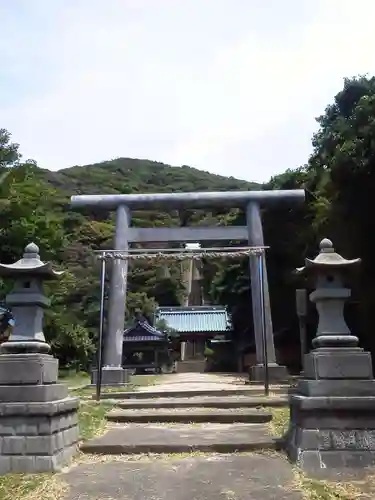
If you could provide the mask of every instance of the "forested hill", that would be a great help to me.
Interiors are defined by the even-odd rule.
[[[217,191],[254,189],[259,188],[259,184],[239,180],[232,177],[226,177],[199,170],[188,166],[174,167],[161,163],[145,160],[125,158],[119,158],[114,160],[83,166],[76,166],[55,172],[45,171],[46,178],[56,187],[72,194],[97,194],[162,192]]]

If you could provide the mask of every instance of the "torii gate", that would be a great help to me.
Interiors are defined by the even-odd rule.
[[[264,247],[264,241],[261,214],[261,206],[302,203],[305,199],[305,191],[297,189],[293,190],[209,192],[96,195],[79,195],[71,197],[72,207],[100,207],[111,210],[116,210],[116,225],[114,243],[114,250],[127,252],[130,243],[161,242],[188,242],[224,240],[248,241],[249,246]],[[110,286],[108,317],[108,327],[104,344],[103,367],[103,384],[121,384],[127,379],[121,365],[122,357],[128,265],[127,260],[114,259],[113,263]],[[141,228],[131,227],[131,210],[143,210],[158,209],[163,211],[205,208],[212,207],[245,208],[246,214],[247,226],[172,227],[166,228]],[[251,368],[250,375],[251,379],[259,381],[263,380],[262,326],[262,296],[260,288],[260,271],[256,258],[250,255],[250,270],[253,317],[257,364]],[[276,360],[266,266],[263,273],[264,312],[269,374],[271,381],[286,379],[287,372],[285,367],[277,365]]]

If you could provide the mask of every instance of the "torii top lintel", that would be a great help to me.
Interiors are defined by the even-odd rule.
[[[156,208],[161,209],[206,208],[216,206],[224,206],[234,208],[239,208],[245,206],[251,202],[255,202],[261,205],[265,205],[301,203],[305,200],[305,192],[302,188],[292,190],[236,191],[210,192],[161,193],[133,194],[87,195],[77,195],[71,197],[71,207],[78,207],[88,206],[95,207],[102,207],[108,209],[114,209],[123,204],[131,209],[152,209]]]

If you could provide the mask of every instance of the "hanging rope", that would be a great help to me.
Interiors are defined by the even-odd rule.
[[[143,260],[147,261],[150,260],[158,262],[165,261],[199,260],[209,258],[227,258],[231,259],[245,257],[252,255],[261,255],[264,251],[264,247],[253,247],[235,251],[211,251],[189,252],[183,252],[170,254],[165,252],[149,253],[144,252],[142,253],[118,252],[114,251],[103,251],[98,257],[99,260]]]

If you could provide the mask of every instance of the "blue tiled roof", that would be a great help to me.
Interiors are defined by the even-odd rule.
[[[226,308],[221,306],[191,306],[187,307],[166,307],[158,308],[156,312],[156,321],[164,320],[170,328],[180,333],[219,332],[226,332],[230,327],[230,322]]]

